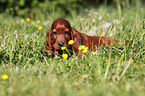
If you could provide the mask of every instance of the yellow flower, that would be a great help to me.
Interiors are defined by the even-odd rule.
[[[31,22],[31,25],[34,25],[34,22]]]
[[[84,48],[88,50],[88,47],[86,47]]]
[[[105,41],[102,42],[105,43]]]
[[[85,49],[84,48],[83,53],[87,53],[87,49]]]
[[[23,45],[20,46],[23,47]]]
[[[21,19],[21,23],[24,23],[24,19]]]
[[[13,32],[10,31],[9,33],[11,34]]]
[[[67,48],[65,47],[61,47],[61,50],[65,50]]]
[[[37,45],[39,42],[40,41],[37,41]]]
[[[15,22],[12,22],[13,27],[15,24]]]
[[[67,60],[66,59],[68,58],[68,54],[62,54],[63,59]]]
[[[1,78],[4,79],[8,79],[8,75],[4,74],[6,75],[1,75]]]
[[[60,62],[62,59],[59,59]]]
[[[80,47],[77,49],[82,50],[82,48]]]
[[[95,53],[97,52],[92,52],[93,55],[97,54]]]
[[[98,48],[96,47],[95,47],[96,49]]]
[[[40,20],[37,20],[37,23],[40,23]]]
[[[30,18],[26,18],[26,21],[30,21]]]
[[[74,44],[74,40],[70,40],[68,43],[69,45],[73,45]]]
[[[69,67],[71,67],[71,64],[68,64]]]
[[[40,26],[39,25],[38,30],[41,30],[43,28]]]
[[[85,46],[84,45],[80,45],[78,49],[81,50],[85,48]]]
[[[105,32],[103,32],[103,35],[105,35]]]

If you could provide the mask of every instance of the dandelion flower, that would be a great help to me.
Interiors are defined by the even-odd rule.
[[[34,22],[31,22],[31,25],[34,25]]]
[[[6,79],[8,79],[8,75],[4,74],[6,75],[1,75],[1,78],[5,80]]]
[[[69,45],[73,45],[74,44],[74,40],[70,40],[68,43]]]
[[[41,30],[43,28],[40,26],[39,25],[38,30]]]
[[[30,21],[30,18],[26,18],[26,21]]]
[[[23,47],[23,45],[20,46]]]
[[[66,59],[68,58],[68,54],[62,54],[63,59],[67,60]]]
[[[14,22],[12,22],[13,27],[16,23]]]
[[[37,20],[37,23],[40,23],[40,20]]]
[[[78,49],[81,50],[85,48],[85,45],[80,45]]]
[[[69,67],[71,67],[71,64],[68,64]]]
[[[85,49],[84,48],[83,53],[87,53],[87,49]]]
[[[88,47],[86,47],[84,48],[88,50]]]
[[[88,49],[88,47],[86,47],[82,46],[83,50],[82,52],[85,53],[87,53]]]
[[[105,32],[103,32],[103,35],[105,35]]]
[[[96,55],[96,52],[92,52],[93,55]]]
[[[67,48],[65,47],[61,47],[61,50],[65,50]]]
[[[82,48],[80,47],[77,49],[82,50]]]
[[[21,23],[24,23],[24,19],[21,19]]]
[[[39,42],[40,41],[37,41],[37,45]]]

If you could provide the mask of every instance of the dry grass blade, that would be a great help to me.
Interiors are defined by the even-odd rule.
[[[46,59],[41,53],[41,52],[36,49],[35,47],[28,43],[26,43],[35,49],[44,59],[48,67],[49,65]]]
[[[108,63],[105,74],[105,80],[107,77],[108,71],[110,66],[110,62],[112,53],[112,45],[110,48],[109,59]]]
[[[123,71],[121,75],[121,78],[123,76],[130,65],[132,60],[132,55],[131,53],[129,61],[127,65]]]
[[[5,66],[2,60],[3,59],[0,59],[4,67],[5,69]]]

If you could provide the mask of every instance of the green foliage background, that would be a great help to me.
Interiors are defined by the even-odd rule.
[[[55,11],[60,12],[61,12],[61,15],[64,16],[74,14],[78,14],[81,10],[83,8],[95,7],[95,8],[102,4],[105,4],[105,6],[110,5],[115,7],[118,3],[119,4],[123,7],[129,7],[131,5],[136,5],[138,1],[140,1],[142,0],[67,0],[69,1],[63,0],[0,0],[0,11],[1,13],[6,12],[11,14],[15,16],[28,16],[32,18],[34,18],[37,14],[41,13],[42,14],[51,13]],[[143,0],[142,1],[143,2]]]

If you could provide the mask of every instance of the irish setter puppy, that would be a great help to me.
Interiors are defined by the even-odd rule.
[[[60,18],[56,20],[52,23],[51,29],[47,32],[46,39],[46,45],[45,47],[46,51],[51,51],[52,55],[55,54],[53,53],[60,54],[61,56],[62,52],[61,47],[67,47],[67,49],[69,49],[71,53],[73,53],[78,54],[79,52],[78,47],[81,45],[86,45],[84,46],[88,47],[88,51],[92,51],[95,50],[95,46],[100,47],[98,46],[102,46],[102,48],[106,47],[106,42],[109,45],[111,45],[111,43],[117,43],[117,40],[109,38],[110,37],[100,36],[89,36],[85,34],[79,32],[75,29],[72,27],[71,27],[70,23],[66,20],[62,18]],[[68,42],[70,40],[74,40],[74,44],[73,45],[69,45]]]

